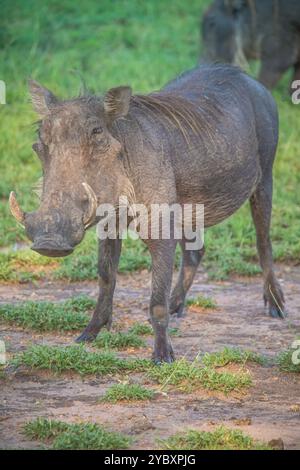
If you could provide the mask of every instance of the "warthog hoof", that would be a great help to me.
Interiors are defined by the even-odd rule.
[[[177,318],[181,318],[185,316],[185,306],[184,302],[180,302],[176,304],[171,305],[173,304],[171,303],[169,314],[173,317]]]
[[[278,306],[270,305],[269,306],[269,315],[273,318],[277,318],[284,319],[287,317],[288,313],[283,309]]]
[[[160,351],[154,351],[152,357],[152,361],[153,361],[155,365],[161,365],[164,363],[170,363],[174,362],[175,358],[173,350],[171,346],[170,345],[166,348],[160,348]]]
[[[90,342],[96,339],[98,333],[88,332],[89,331],[85,331],[77,338],[76,338],[75,342],[78,343],[86,342]]]
[[[268,304],[268,309],[269,315],[273,318],[278,318],[283,319],[287,317],[287,313],[284,306],[285,302],[283,293],[279,284],[276,280],[272,279],[272,281],[265,284],[264,289],[264,302],[266,307]]]

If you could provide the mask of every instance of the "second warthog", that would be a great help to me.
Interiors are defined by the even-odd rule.
[[[273,270],[272,249],[269,233],[272,204],[272,170],[278,139],[278,119],[276,105],[270,93],[260,84],[236,68],[224,65],[198,67],[171,82],[159,92],[133,96],[129,87],[112,88],[104,97],[88,96],[62,101],[34,81],[29,84],[34,108],[41,117],[37,142],[33,147],[41,161],[44,173],[40,208],[34,212],[24,214],[12,192],[10,199],[12,213],[25,227],[28,236],[33,242],[32,249],[45,256],[64,256],[70,254],[83,237],[87,227],[96,223],[95,211],[97,204],[108,203],[118,207],[120,196],[126,195],[130,201],[150,206],[155,203],[199,203],[204,204],[206,228],[227,219],[249,198],[257,236],[257,245],[264,278],[264,298],[272,317],[284,317],[284,297]],[[156,363],[173,360],[174,356],[168,336],[169,314],[181,313],[187,292],[191,285],[204,250],[187,250],[185,238],[179,240],[182,250],[182,261],[177,284],[170,293],[175,249],[178,240],[170,239],[144,239],[152,256],[152,288],[150,304],[150,315],[155,335],[153,359]],[[100,287],[98,302],[92,319],[77,341],[89,341],[96,337],[101,328],[111,324],[113,296],[121,247],[121,239],[99,239],[99,259],[98,264]]]
[[[202,18],[202,35],[204,46],[204,60],[209,61],[217,61],[246,66],[248,60],[261,60],[261,66],[258,79],[267,87],[271,89],[275,87],[277,83],[288,69],[293,68],[293,76],[292,81],[300,80],[300,0],[215,0]]]

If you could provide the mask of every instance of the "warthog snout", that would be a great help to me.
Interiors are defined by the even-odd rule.
[[[95,222],[97,203],[97,199],[95,194],[91,187],[86,183],[82,183],[86,197],[86,206],[83,208],[75,204],[71,197],[67,197],[63,198],[63,204],[43,203],[37,211],[28,213],[24,212],[19,205],[14,192],[11,193],[9,202],[11,211],[14,216],[25,228],[27,236],[33,242],[31,249],[42,255],[50,257],[63,257],[72,253],[75,246],[79,244],[83,238],[87,228]]]
[[[25,215],[24,222],[26,233],[29,238],[33,243],[31,249],[44,256],[53,257],[61,257],[66,256],[72,253],[74,248],[82,239],[84,235],[84,227],[79,217],[71,219],[65,214],[61,214],[54,210],[47,212],[40,210]]]
[[[68,255],[73,252],[73,248],[60,236],[56,236],[55,238],[39,237],[35,240],[31,247],[31,249],[37,252],[42,255],[50,257],[63,257]]]

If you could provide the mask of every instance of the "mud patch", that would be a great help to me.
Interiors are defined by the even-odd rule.
[[[106,425],[110,429],[132,435],[135,449],[157,449],[157,440],[187,428],[209,430],[220,423],[230,427],[239,427],[255,438],[263,441],[282,440],[286,449],[300,449],[300,379],[299,375],[280,372],[272,363],[277,353],[289,347],[300,331],[300,302],[299,291],[300,269],[280,266],[278,274],[285,291],[289,316],[285,321],[270,318],[264,311],[262,299],[262,282],[260,278],[237,278],[224,282],[213,283],[207,280],[201,269],[190,292],[190,297],[201,295],[209,296],[216,301],[218,308],[214,310],[196,312],[190,309],[182,320],[172,319],[172,326],[179,328],[179,334],[171,337],[177,358],[184,356],[192,361],[199,352],[213,352],[228,346],[251,350],[264,355],[271,361],[268,367],[255,364],[247,365],[254,383],[246,393],[225,395],[199,390],[189,395],[173,390],[156,396],[153,400],[142,402],[122,402],[115,404],[104,403],[100,401],[109,386],[123,380],[125,376],[81,378],[75,374],[56,375],[46,372],[8,369],[4,379],[0,377],[1,396],[0,401],[0,448],[39,448],[39,443],[28,441],[20,431],[24,423],[39,416],[74,422],[86,420]],[[148,315],[148,303],[150,287],[150,275],[146,272],[129,275],[120,275],[115,295],[114,330],[125,330],[137,321],[145,322]],[[97,298],[97,282],[68,283],[43,281],[34,284],[18,285],[0,285],[0,303],[30,300],[43,300],[58,301],[82,294]],[[63,334],[38,334],[31,331],[2,324],[0,328],[0,336],[6,343],[9,356],[24,349],[30,344],[47,344],[58,345],[71,344],[76,337],[73,333]],[[151,336],[145,336],[147,346],[141,350],[122,351],[121,357],[149,357],[153,341]],[[131,374],[126,379],[141,383],[148,383],[143,374]]]

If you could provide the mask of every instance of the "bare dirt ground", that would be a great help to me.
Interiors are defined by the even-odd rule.
[[[106,404],[98,402],[107,388],[121,377],[95,377],[81,378],[74,374],[55,375],[50,373],[24,370],[10,371],[6,380],[0,380],[0,448],[38,448],[39,443],[27,440],[21,432],[22,425],[27,421],[40,416],[74,422],[86,420],[106,425],[110,429],[132,435],[134,439],[133,449],[157,449],[157,440],[188,428],[210,429],[217,424],[238,427],[254,437],[267,442],[273,439],[283,439],[285,449],[300,449],[300,375],[280,372],[275,365],[267,367],[249,365],[253,384],[247,392],[226,396],[201,390],[189,395],[176,391],[171,391],[151,401],[130,403]],[[200,294],[212,297],[218,303],[218,309],[204,313],[188,311],[186,317],[172,324],[179,327],[180,335],[171,338],[177,357],[185,356],[192,360],[198,352],[211,352],[222,349],[225,345],[249,349],[273,358],[280,351],[289,347],[300,330],[300,269],[279,265],[278,274],[285,290],[289,318],[284,321],[270,318],[265,314],[262,299],[262,281],[260,277],[249,278],[233,278],[226,282],[209,282],[204,272],[200,269],[189,296]],[[135,275],[120,275],[116,292],[114,318],[116,327],[124,329],[137,320],[144,321],[147,316],[150,281],[149,273],[143,272]],[[97,297],[97,282],[72,283],[40,282],[35,285],[0,285],[0,302],[4,303],[28,300],[59,300],[83,293]],[[0,337],[5,340],[9,355],[25,349],[28,344],[71,344],[76,335],[70,334],[38,334],[2,324],[0,328]],[[127,351],[121,354],[133,357],[150,357],[152,340],[149,336],[148,341],[149,348]],[[132,379],[145,383],[145,378],[137,374]]]

